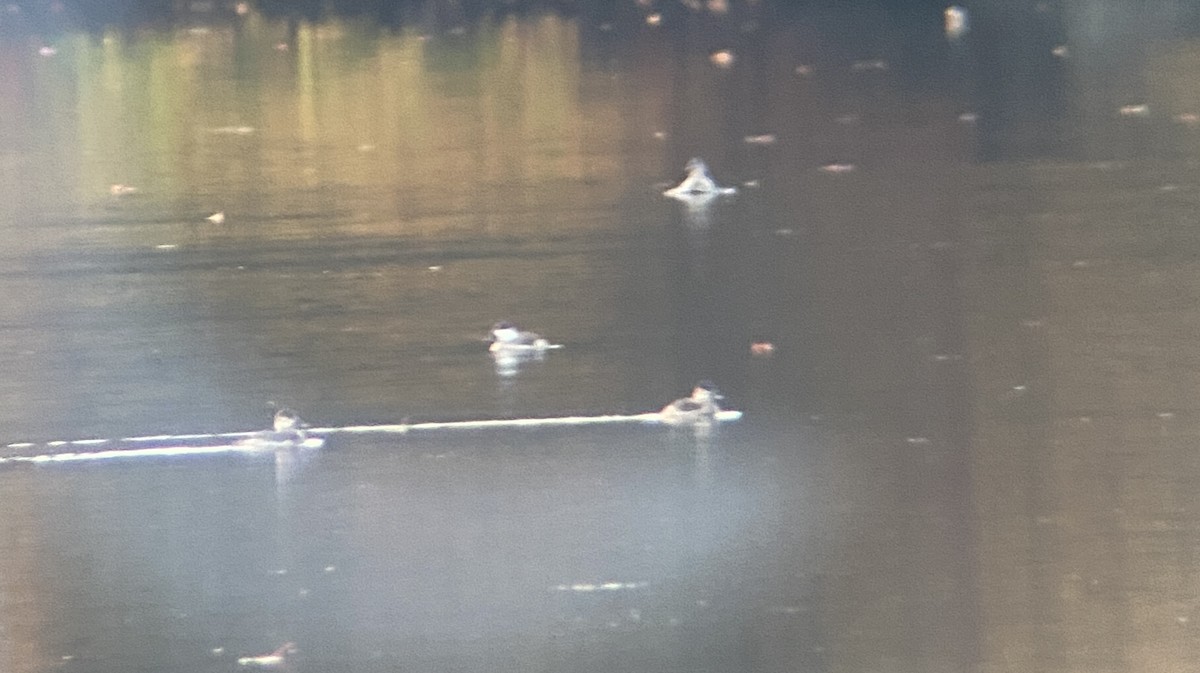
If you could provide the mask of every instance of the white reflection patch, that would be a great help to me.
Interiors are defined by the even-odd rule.
[[[649,585],[649,582],[643,581],[636,582],[617,582],[564,584],[556,585],[552,590],[567,592],[588,593],[606,591],[635,590],[643,588]]]

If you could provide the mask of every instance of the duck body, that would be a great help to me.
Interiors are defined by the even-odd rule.
[[[675,426],[692,426],[712,424],[721,410],[717,402],[721,397],[710,383],[702,382],[693,389],[691,396],[676,400],[667,405],[659,412],[661,420],[664,424]]]
[[[679,185],[663,192],[665,196],[681,200],[688,201],[699,199],[708,199],[716,196],[736,194],[738,190],[734,187],[722,187],[718,185],[711,175],[705,162],[698,158],[693,158],[686,164],[685,168],[687,175]]]
[[[495,324],[490,331],[490,342],[489,351],[493,353],[520,352],[540,352],[554,347],[549,341],[537,333],[521,330],[511,322],[502,321]]]
[[[303,433],[304,422],[300,418],[296,412],[286,408],[282,408],[275,413],[273,419],[273,430],[278,433],[291,432]]]

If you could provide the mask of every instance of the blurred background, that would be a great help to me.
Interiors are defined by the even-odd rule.
[[[1200,655],[1198,490],[1200,266],[1200,6],[1189,2],[796,2],[739,0],[226,2],[30,0],[0,4],[0,446],[0,456],[46,450],[26,442],[265,428],[276,402],[318,425],[650,412],[711,378],[745,418],[710,435],[641,425],[335,437],[322,453],[116,461],[85,466],[0,467],[0,669],[14,672],[236,671],[238,658],[296,643],[289,671],[880,671],[1186,671]],[[496,320],[511,320],[565,346],[538,358],[493,358],[483,339]],[[738,194],[697,204],[664,198],[694,156]]]

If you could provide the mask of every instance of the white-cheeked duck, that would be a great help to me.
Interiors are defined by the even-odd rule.
[[[665,406],[660,412],[661,421],[665,424],[675,426],[684,426],[707,425],[713,423],[721,410],[717,402],[722,398],[712,383],[708,381],[702,381],[695,386],[689,397],[678,399]]]
[[[503,352],[516,352],[525,351],[530,352],[543,351],[555,347],[547,339],[536,333],[519,329],[516,325],[508,321],[501,321],[493,325],[489,334],[490,345],[489,351],[494,353]]]

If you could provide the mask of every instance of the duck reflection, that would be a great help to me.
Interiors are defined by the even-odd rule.
[[[274,476],[277,490],[293,481],[303,470],[304,466],[308,464],[315,452],[300,446],[278,447],[274,452]]]
[[[530,350],[526,351],[504,350],[492,350],[491,354],[496,374],[500,379],[502,383],[509,383],[520,373],[522,368],[533,362],[543,362],[545,358],[545,350]]]
[[[686,198],[678,199],[683,205],[682,213],[685,226],[691,231],[703,232],[711,228],[713,220],[713,209],[716,203],[721,200],[721,195],[710,193],[690,196]]]

